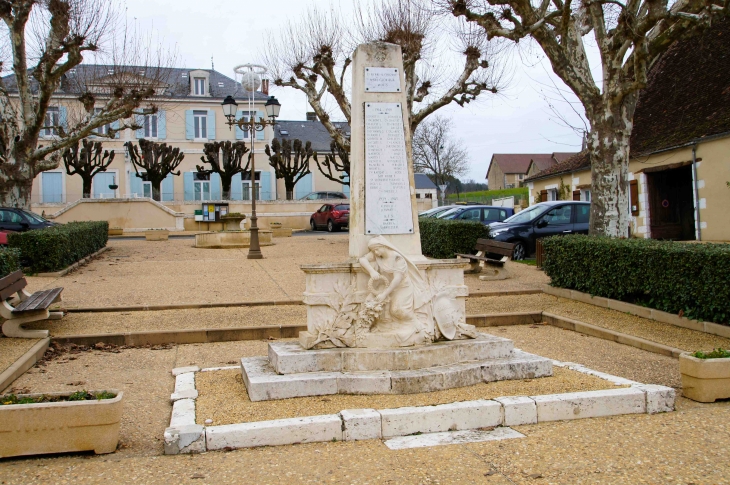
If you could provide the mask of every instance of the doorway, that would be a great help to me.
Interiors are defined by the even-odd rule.
[[[683,240],[695,240],[695,214],[692,181],[692,168],[690,164],[683,167],[646,173],[648,182],[651,238],[656,239]]]

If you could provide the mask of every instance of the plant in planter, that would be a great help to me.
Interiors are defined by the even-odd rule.
[[[716,349],[710,352],[698,351],[694,353],[685,352],[680,355],[679,363],[683,389],[682,394],[688,398],[700,402],[713,402],[718,399],[730,398],[730,351],[722,349]]]
[[[73,392],[0,396],[0,435],[5,436],[0,442],[0,458],[15,456],[92,450],[98,454],[115,452],[118,442],[123,402],[123,392],[114,390],[104,391],[84,391]]]

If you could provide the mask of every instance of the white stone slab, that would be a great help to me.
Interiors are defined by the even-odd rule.
[[[173,405],[170,423],[170,427],[177,427],[195,424],[195,402],[191,399],[177,400]]]
[[[493,399],[502,404],[503,422],[503,426],[513,426],[530,424],[534,424],[538,422],[537,415],[537,408],[534,400],[525,396],[512,396],[508,397],[501,397]]]
[[[390,67],[366,67],[364,83],[366,92],[373,93],[383,92],[396,93],[401,92],[400,75],[399,69]]]
[[[266,357],[241,358],[242,377],[248,393],[250,400],[254,402],[258,401],[317,395],[328,395],[337,393],[337,383],[338,373],[316,373],[281,375],[276,374],[269,364]]]
[[[240,368],[240,366],[224,366],[220,367],[217,367],[205,368],[200,371],[202,372],[210,372],[226,370],[236,370]]]
[[[500,403],[486,400],[478,400],[431,406],[413,407],[379,410],[382,418],[382,434],[383,438],[408,435],[415,433],[428,433],[492,427],[500,425],[502,419]]]
[[[176,375],[175,393],[179,393],[184,391],[188,391],[195,390],[195,376],[194,372],[188,372]]]
[[[646,409],[646,399],[643,391],[636,388],[617,389],[535,396],[530,397],[536,401],[538,422],[587,418],[627,414],[644,413]]]
[[[659,385],[645,384],[636,384],[634,387],[643,391],[646,396],[646,412],[649,414],[654,414],[664,412],[670,412],[674,410],[675,404],[676,392],[674,388]]]
[[[163,443],[164,449],[164,453],[170,455],[184,453],[197,453],[206,451],[206,443],[204,429],[203,425],[187,425],[178,427],[170,427],[165,430]]]
[[[483,381],[490,382],[503,380],[522,379],[529,379],[548,376],[552,375],[552,361],[546,358],[520,351],[515,349],[510,359],[501,359],[485,362],[482,367],[483,371]]]
[[[180,374],[195,372],[201,371],[199,370],[201,369],[197,366],[189,366],[185,367],[180,367],[172,369],[172,374],[173,376],[177,376]]]
[[[365,102],[365,235],[414,234],[414,226],[411,203],[411,191],[405,140],[403,113],[402,103]]]
[[[572,364],[567,365],[567,367],[572,370],[597,377],[608,381],[616,385],[622,385],[620,386],[638,384],[638,382],[617,376],[601,372],[591,369],[579,364]]]
[[[387,371],[373,371],[375,372],[357,373],[342,373],[337,378],[337,389],[339,394],[367,395],[380,394],[391,394],[391,373]]]
[[[186,399],[193,399],[191,400],[197,399],[198,395],[198,391],[194,389],[188,389],[183,391],[173,393],[170,397],[170,401],[174,403],[179,400]]]
[[[373,409],[352,409],[350,410],[344,410],[340,412],[343,424],[343,439],[347,441],[357,440],[380,439],[382,435],[381,430],[381,416],[379,412]]]
[[[339,415],[325,415],[317,416],[227,425],[207,427],[205,431],[208,451],[229,448],[241,448],[261,446],[272,446],[325,441],[342,440],[342,421]]]
[[[393,438],[385,441],[385,445],[392,450],[447,445],[470,443],[498,440],[524,438],[524,435],[508,427],[499,427],[489,431],[481,430],[467,430],[448,432],[431,433],[413,436],[406,436]]]

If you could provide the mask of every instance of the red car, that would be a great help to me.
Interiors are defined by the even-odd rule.
[[[348,226],[349,220],[349,204],[324,204],[320,209],[311,216],[310,221],[310,225],[313,232],[319,228],[326,227],[329,232],[339,231],[340,228],[344,226]]]

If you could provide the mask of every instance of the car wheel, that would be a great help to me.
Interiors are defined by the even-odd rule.
[[[329,220],[327,224],[327,228],[328,232],[334,232],[338,231],[338,226],[335,225],[332,220]]]
[[[520,242],[516,242],[514,247],[513,250],[513,260],[523,260],[526,256],[525,252],[525,247],[524,243]]]
[[[316,225],[313,219],[311,220],[310,221],[310,226],[312,231],[316,231]]]

